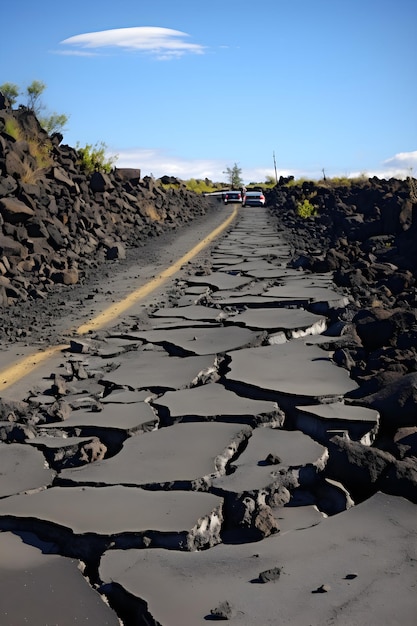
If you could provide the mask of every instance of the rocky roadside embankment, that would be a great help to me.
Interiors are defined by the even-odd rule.
[[[41,127],[33,112],[23,107],[13,111],[5,99],[0,93],[0,309],[14,306],[15,313],[24,302],[45,299],[49,293],[82,282],[87,274],[109,260],[124,259],[128,248],[140,246],[154,237],[177,228],[205,212],[207,207],[199,195],[189,192],[181,182],[169,176],[157,181],[150,177],[141,178],[139,169],[114,169],[108,174],[100,172],[86,173],[80,161],[80,154],[73,148],[61,144],[62,137],[59,133],[49,136]],[[0,330],[0,339],[13,339],[13,325],[6,323]]]
[[[347,453],[357,467],[367,470],[375,487],[381,474],[391,471],[393,482],[403,481],[409,483],[403,494],[417,502],[417,471],[415,461],[417,454],[417,281],[417,198],[415,194],[415,180],[402,181],[394,179],[387,181],[374,178],[346,187],[333,188],[308,182],[290,188],[282,178],[267,200],[272,205],[279,225],[294,248],[292,266],[313,272],[332,272],[335,284],[353,297],[353,302],[341,315],[340,324],[345,325],[345,338],[339,342],[333,356],[335,362],[349,371],[351,377],[361,387],[347,395],[353,403],[379,411],[381,417],[380,432],[372,450],[372,459],[363,446],[349,446]],[[306,199],[316,208],[316,216],[301,218],[296,207]],[[335,442],[341,457],[346,453],[346,443],[336,437]],[[351,471],[352,483],[357,491],[364,474],[357,480]],[[401,461],[401,470],[395,463]]]

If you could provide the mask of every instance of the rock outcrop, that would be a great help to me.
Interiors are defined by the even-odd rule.
[[[124,259],[127,248],[141,245],[149,238],[177,227],[204,213],[207,207],[200,195],[188,191],[182,182],[171,177],[168,184],[150,177],[141,178],[140,169],[116,168],[108,173],[100,171],[89,173],[83,168],[80,151],[62,143],[61,134],[48,135],[41,127],[34,113],[26,108],[12,109],[5,98],[0,97],[0,308],[43,297],[57,287],[78,284],[89,270],[108,260]]]
[[[351,296],[351,303],[339,316],[345,326],[346,341],[335,344],[334,361],[349,370],[351,377],[360,387],[346,395],[351,402],[379,411],[381,418],[379,434],[382,442],[386,435],[391,439],[398,429],[416,426],[417,414],[415,387],[417,364],[417,243],[417,206],[415,190],[415,179],[399,180],[381,180],[373,178],[345,186],[334,187],[331,183],[304,182],[300,185],[288,185],[288,179],[281,179],[278,185],[269,193],[268,201],[286,238],[294,248],[293,266],[312,272],[331,272],[336,285]],[[297,208],[306,200],[313,209],[310,217],[301,217]]]

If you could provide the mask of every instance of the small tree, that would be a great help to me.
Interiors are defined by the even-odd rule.
[[[238,188],[243,186],[243,181],[241,177],[242,171],[236,162],[232,168],[228,167],[226,169],[223,173],[226,174],[228,181],[232,188],[238,189]]]
[[[12,108],[15,104],[19,95],[19,90],[18,86],[12,83],[8,82],[5,83],[1,85],[0,86],[0,91],[8,100],[9,101]]]
[[[41,96],[46,88],[46,86],[42,81],[35,80],[26,88],[27,102],[27,107],[33,111],[37,116],[44,107],[43,103],[41,101]]]
[[[46,88],[46,84],[35,79],[26,89],[27,101],[28,108],[32,110],[38,118],[40,124],[45,131],[50,135],[55,132],[61,132],[69,119],[67,115],[54,113],[46,116],[40,116],[40,112],[45,109],[45,106],[41,100],[41,97]]]
[[[39,121],[43,129],[50,135],[56,132],[60,132],[64,130],[64,128],[68,121],[68,116],[64,114],[58,115],[60,114],[54,113],[49,116],[40,118]]]
[[[50,135],[53,133],[62,131],[67,123],[69,118],[67,115],[54,113],[40,117],[40,112],[46,108],[41,99],[41,97],[46,87],[44,83],[35,79],[26,89],[25,93],[27,100],[27,106],[38,118],[40,124],[45,131]],[[12,107],[15,105],[20,93],[19,86],[8,82],[0,85],[0,91],[9,101]]]

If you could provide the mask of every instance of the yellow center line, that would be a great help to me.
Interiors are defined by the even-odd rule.
[[[78,327],[76,332],[80,335],[99,329],[115,319],[142,298],[147,296],[170,277],[180,270],[182,266],[191,260],[228,227],[238,214],[237,206],[228,218],[218,227],[188,252],[154,278],[141,287],[131,293],[119,302],[114,303],[92,319]],[[27,356],[0,371],[0,392],[6,389],[30,373],[48,359],[65,349],[69,345],[60,345],[47,348],[42,351]]]
[[[119,302],[114,303],[91,320],[81,325],[76,332],[79,334],[84,334],[101,328],[127,310],[140,299],[147,296],[170,277],[180,270],[182,266],[188,262],[193,258],[215,239],[233,220],[237,214],[237,208],[235,208],[230,217],[182,257],[167,268],[154,278],[141,287],[131,293]]]
[[[56,345],[58,346],[49,347],[38,353],[33,353],[23,358],[12,365],[0,371],[0,391],[4,390],[33,371],[37,367],[45,361],[59,352],[68,347],[68,345]]]

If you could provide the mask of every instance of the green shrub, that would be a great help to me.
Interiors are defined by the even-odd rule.
[[[177,190],[181,187],[180,183],[162,183],[158,178],[157,182],[157,186],[158,184],[164,191],[173,190]]]
[[[87,144],[82,149],[77,142],[76,148],[80,157],[79,163],[86,173],[90,174],[94,172],[102,172],[109,173],[117,160],[118,156],[106,157],[106,151],[107,147],[104,142],[97,142],[95,145]]]
[[[205,180],[192,178],[186,181],[185,180],[186,188],[190,191],[201,194],[205,193],[209,193],[215,191],[215,186],[208,184]]]
[[[297,212],[298,216],[304,219],[306,218],[313,217],[317,216],[317,207],[314,206],[308,199],[304,199],[304,201],[302,202],[298,202],[297,205]]]

